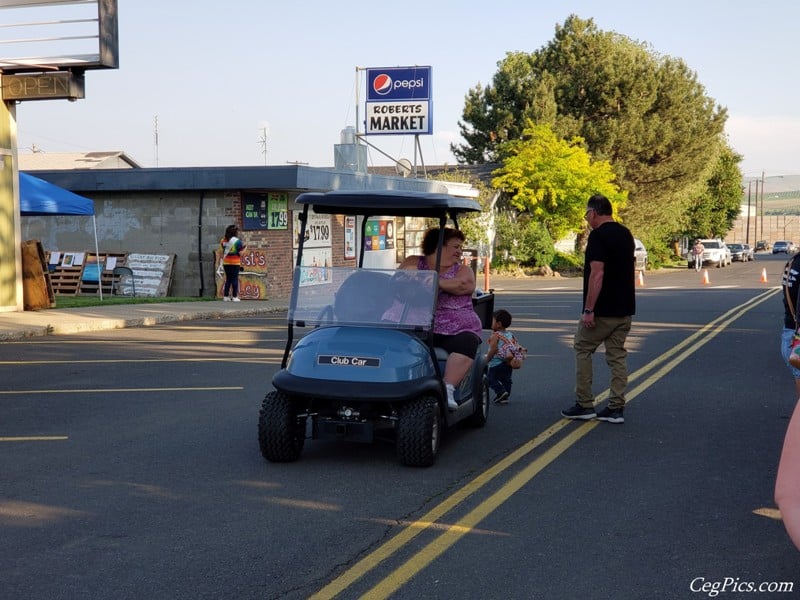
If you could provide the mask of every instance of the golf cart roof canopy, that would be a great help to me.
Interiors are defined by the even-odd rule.
[[[478,212],[482,209],[474,199],[460,198],[441,193],[400,191],[387,191],[336,190],[325,193],[313,192],[303,193],[296,199],[296,203],[312,205],[315,212],[319,214],[348,215],[372,215],[438,217],[466,212]]]

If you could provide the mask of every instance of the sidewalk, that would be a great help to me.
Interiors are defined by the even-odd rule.
[[[181,302],[157,304],[120,304],[82,308],[56,309],[16,312],[0,312],[0,341],[10,341],[39,336],[60,335],[121,328],[147,326],[179,321],[202,319],[215,319],[263,315],[284,312],[288,307],[288,298],[275,300],[231,302],[215,301]]]
[[[219,300],[209,301],[142,304],[120,304],[82,308],[46,309],[38,311],[0,312],[0,342],[18,340],[38,336],[61,335],[120,328],[148,326],[178,321],[243,317],[285,312],[289,302],[288,298],[258,301],[226,302]],[[576,286],[582,281],[578,278],[524,278],[504,276],[494,276],[491,287],[497,291],[523,289],[538,285],[551,285],[555,284]],[[478,287],[484,282],[479,275]]]

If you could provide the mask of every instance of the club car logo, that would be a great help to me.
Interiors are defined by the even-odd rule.
[[[373,81],[373,89],[377,94],[382,96],[386,95],[392,91],[393,87],[393,81],[390,75],[384,73],[376,76]]]

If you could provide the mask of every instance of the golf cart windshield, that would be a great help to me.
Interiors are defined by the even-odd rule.
[[[437,273],[433,271],[365,269],[342,267],[296,266],[294,274],[292,302],[287,315],[290,324],[300,326],[341,325],[428,331],[432,329],[434,304],[438,287]]]

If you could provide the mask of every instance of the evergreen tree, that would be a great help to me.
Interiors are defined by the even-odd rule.
[[[642,239],[663,240],[685,227],[685,213],[703,191],[724,145],[725,109],[716,105],[682,60],[656,54],[648,46],[616,33],[599,31],[591,19],[586,21],[572,15],[556,31],[554,40],[532,54],[509,52],[501,62],[490,86],[473,88],[467,95],[460,130],[467,144],[452,148],[459,161],[471,163],[494,162],[501,158],[500,150],[506,142],[521,139],[528,122],[548,125],[563,139],[582,138],[594,160],[608,161],[616,174],[618,185],[629,193],[629,201],[620,216]]]

